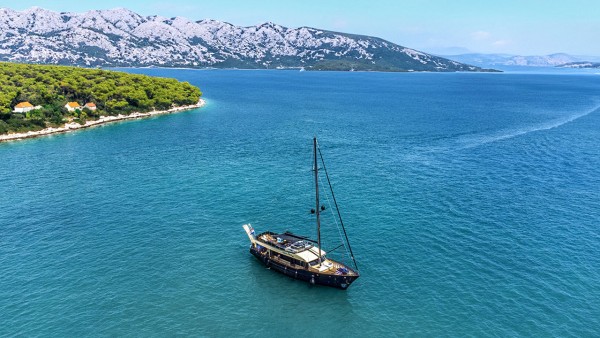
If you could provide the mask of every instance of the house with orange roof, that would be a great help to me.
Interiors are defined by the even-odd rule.
[[[30,102],[25,101],[17,104],[14,108],[13,112],[21,113],[22,112],[27,112],[36,109]]]
[[[65,106],[65,108],[69,111],[74,111],[78,109],[80,110],[82,109],[81,105],[77,102],[68,102]]]
[[[90,102],[89,102],[85,104],[83,108],[86,108],[92,111],[95,111],[97,108],[95,104],[96,103]]]

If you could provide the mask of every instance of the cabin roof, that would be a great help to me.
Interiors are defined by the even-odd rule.
[[[67,105],[72,108],[75,108],[80,107],[80,104],[77,102],[68,102]]]
[[[15,108],[25,108],[32,107],[34,106],[30,103],[26,101],[22,102],[21,102],[16,105]]]
[[[296,255],[306,262],[310,262],[315,260],[318,259],[318,255],[319,251],[318,247],[314,246],[312,248],[296,253]],[[323,257],[327,253],[323,250],[321,250],[321,254]]]
[[[295,235],[288,232],[279,234],[267,231],[258,235],[258,238],[279,249],[287,252],[291,255],[295,255],[302,260],[309,262],[318,259],[318,254],[319,250],[317,246],[314,245],[314,241],[311,240],[302,236]],[[304,242],[305,248],[299,247],[294,248],[294,244],[299,242]],[[321,255],[323,256],[327,253],[323,250],[321,250]],[[276,241],[279,237],[280,241]]]
[[[87,107],[96,107],[96,106],[93,102],[89,102],[84,105]]]

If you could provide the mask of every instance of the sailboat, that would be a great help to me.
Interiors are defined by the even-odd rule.
[[[295,234],[291,232],[277,233],[266,231],[257,235],[252,225],[244,223],[243,227],[251,242],[250,253],[269,268],[296,279],[308,282],[314,285],[323,285],[346,290],[360,275],[340,214],[321,153],[315,136],[313,140],[314,166],[313,171],[314,172],[316,207],[310,211],[316,214],[317,241],[308,237]],[[326,208],[320,205],[319,198],[319,175],[318,154],[320,156],[330,189],[344,235],[345,242],[340,246],[345,246],[353,263],[353,267],[327,257],[327,253],[321,248],[321,213]]]

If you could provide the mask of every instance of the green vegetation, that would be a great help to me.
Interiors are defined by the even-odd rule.
[[[154,110],[164,110],[177,106],[196,104],[202,94],[198,88],[186,82],[180,82],[174,79],[160,78],[120,72],[72,67],[6,63],[0,61],[0,134],[11,132],[21,132],[59,126],[68,121],[83,123],[87,120],[95,120],[100,116],[124,114],[135,112],[146,112]],[[64,107],[66,102],[76,101],[82,106],[89,101],[96,104],[98,110],[92,111],[86,108],[70,112]],[[13,113],[14,106],[26,100],[35,106],[43,106],[39,109],[23,113]]]

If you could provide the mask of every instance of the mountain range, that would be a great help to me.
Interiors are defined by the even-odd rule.
[[[0,60],[17,62],[78,65],[90,67],[97,66],[136,66],[242,68],[302,68],[318,70],[418,71],[483,71],[480,67],[472,66],[404,47],[376,37],[341,33],[307,27],[288,28],[269,22],[251,27],[242,27],[214,20],[192,21],[182,17],[167,18],[158,16],[142,16],[127,9],[95,10],[82,13],[61,13],[35,7],[24,11],[17,11],[5,8],[0,9]]]

